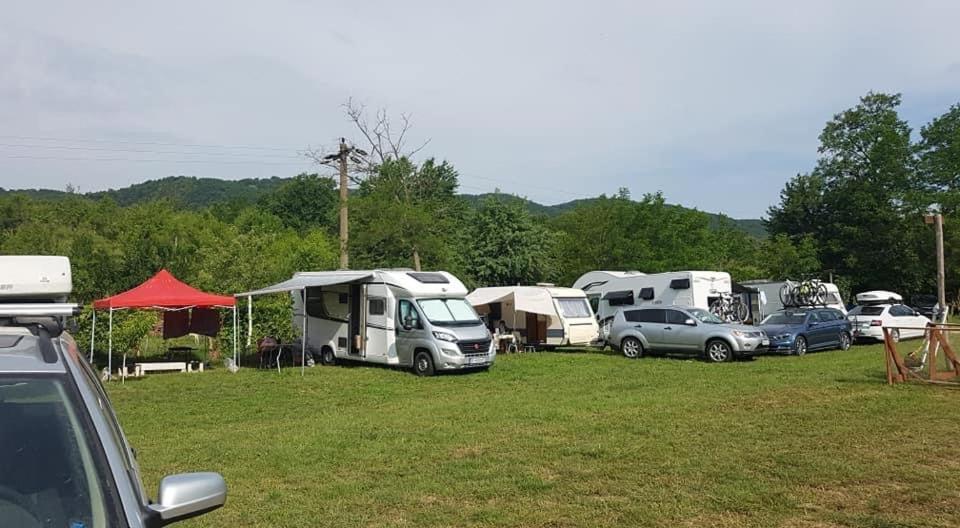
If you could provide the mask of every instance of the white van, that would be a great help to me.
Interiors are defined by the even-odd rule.
[[[711,303],[724,295],[732,294],[732,282],[729,273],[716,271],[682,271],[653,274],[646,274],[636,271],[592,271],[583,275],[573,284],[573,288],[581,289],[585,292],[598,319],[604,321],[613,317],[618,309],[623,306],[653,305],[694,307],[709,310]]]
[[[467,290],[459,279],[447,272],[417,272],[408,270],[298,272],[290,280],[256,291],[236,294],[240,297],[290,291],[293,301],[293,324],[298,333],[305,334],[306,349],[319,355],[322,364],[334,364],[338,358],[411,368],[419,375],[431,375],[436,371],[467,369],[487,369],[494,362],[495,354],[491,336],[473,308],[465,299]]]
[[[540,284],[533,286],[488,287],[476,289],[466,297],[480,314],[485,317],[490,328],[504,333],[519,334],[522,344],[550,349],[560,346],[587,346],[598,341],[598,324],[584,292],[580,289],[556,287],[551,284]]]

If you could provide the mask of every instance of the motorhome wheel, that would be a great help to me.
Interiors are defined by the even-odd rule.
[[[419,376],[432,376],[434,373],[434,366],[432,357],[430,353],[426,351],[420,351],[415,355],[414,364],[414,372]]]
[[[321,363],[328,366],[336,364],[336,357],[332,348],[328,346],[324,346],[322,350],[321,355]]]

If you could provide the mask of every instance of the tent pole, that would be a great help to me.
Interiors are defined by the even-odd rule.
[[[306,288],[303,288],[302,293],[303,301],[302,308],[303,306],[302,315],[302,352],[301,357],[302,361],[301,372],[302,378],[305,374],[305,358],[307,342],[307,323],[306,300]]]
[[[238,322],[236,304],[234,304],[232,312],[233,318],[232,338],[233,344],[233,350],[234,362],[235,366],[239,367],[238,346],[238,339],[237,330]]]
[[[95,343],[96,316],[96,310],[92,305],[92,320],[91,337],[90,346],[89,361],[92,367],[93,364]]]
[[[108,380],[112,379],[112,332],[113,310],[112,305],[109,309],[109,324],[108,347],[108,374],[107,378]]]
[[[250,348],[252,341],[252,334],[253,330],[252,325],[252,296],[247,296],[247,314],[248,318],[247,339],[246,345]]]

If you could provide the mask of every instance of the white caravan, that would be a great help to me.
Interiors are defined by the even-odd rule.
[[[334,364],[338,358],[412,368],[418,375],[430,375],[437,371],[464,369],[486,369],[494,362],[495,354],[491,336],[465,297],[468,291],[459,279],[447,272],[418,272],[407,270],[372,270],[366,271],[297,272],[292,279],[271,287],[237,296],[289,291],[293,300],[293,325],[300,333],[306,332],[306,348],[319,354],[322,364]],[[306,325],[302,318],[306,307]]]
[[[600,322],[612,318],[620,306],[655,305],[671,305],[709,309],[711,303],[723,295],[732,293],[732,282],[729,273],[714,271],[682,271],[652,274],[646,274],[636,271],[592,271],[583,275],[573,284],[573,288],[582,289],[586,294]]]
[[[768,315],[785,308],[780,298],[780,290],[786,282],[782,281],[752,280],[739,283],[744,286],[748,286],[757,290],[762,293],[760,305],[761,316],[754,319],[757,321],[761,320]],[[838,310],[845,314],[847,310],[837,286],[833,283],[823,282],[827,292],[825,306],[831,308]]]
[[[478,312],[485,317],[490,328],[505,333],[516,334],[525,345],[550,349],[559,346],[587,346],[599,339],[599,327],[584,292],[579,289],[556,287],[551,284],[539,284],[535,286],[490,287],[476,289],[466,297]]]

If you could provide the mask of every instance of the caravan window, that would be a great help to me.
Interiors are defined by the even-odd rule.
[[[654,299],[655,295],[655,291],[653,287],[645,287],[640,290],[638,297],[643,300],[650,300]]]
[[[376,316],[381,316],[385,314],[385,300],[382,298],[370,298],[368,302],[368,311],[369,315]]]
[[[617,306],[632,305],[634,304],[633,293],[630,289],[626,291],[612,291],[607,293],[603,296],[603,300],[607,300],[610,306]]]
[[[586,300],[581,298],[562,298],[557,300],[561,313],[564,317],[575,318],[586,318],[591,317],[591,312]]]
[[[690,281],[689,277],[684,279],[673,279],[670,284],[670,288],[679,290],[686,289],[690,289]]]

